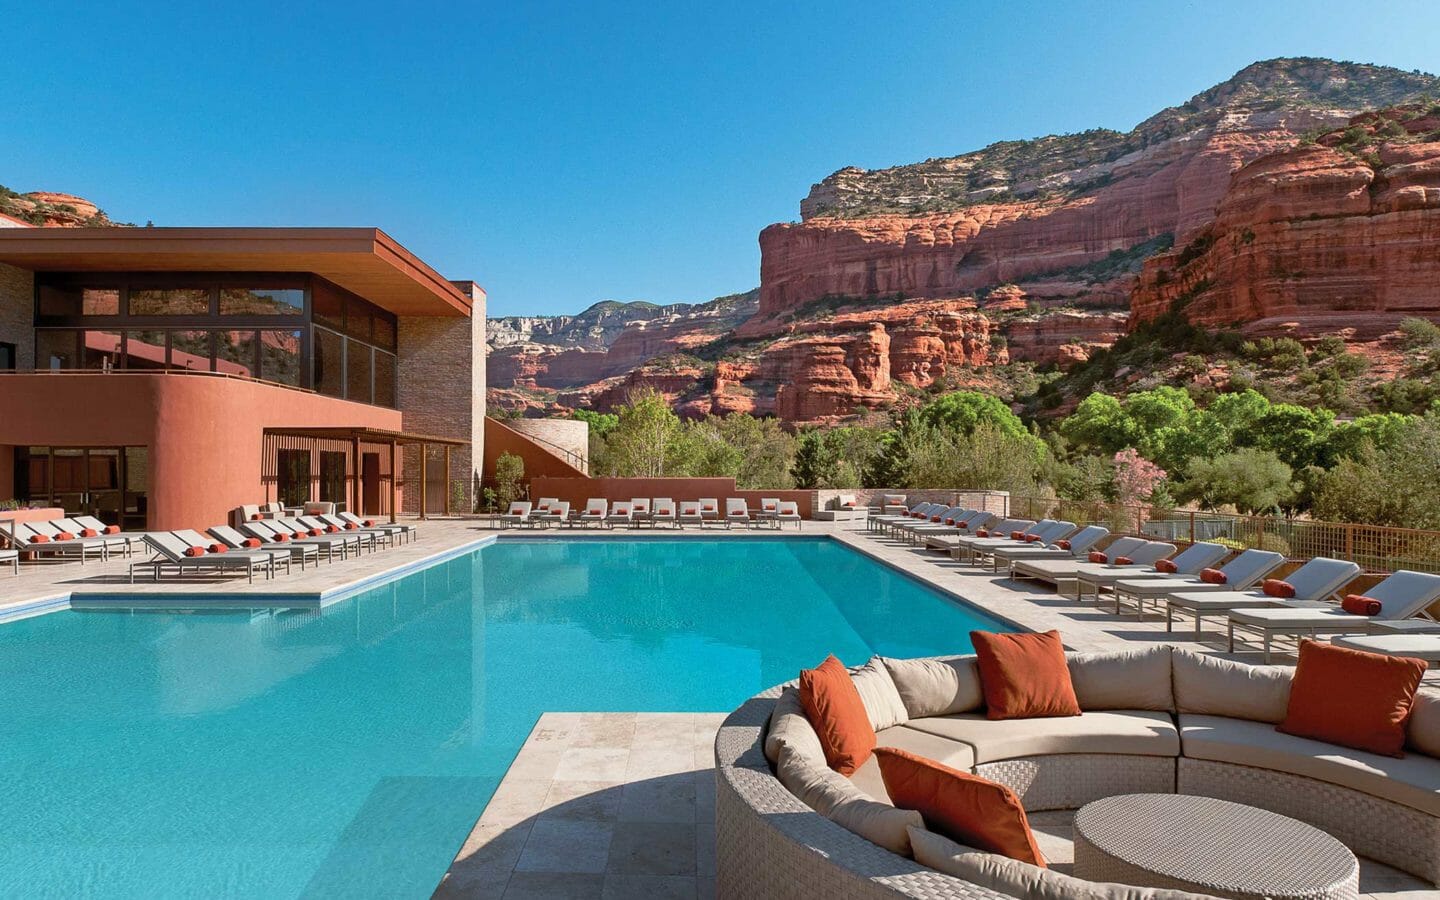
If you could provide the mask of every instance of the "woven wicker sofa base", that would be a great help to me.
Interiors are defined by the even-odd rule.
[[[1310,824],[1330,834],[1357,853],[1435,883],[1440,883],[1440,820],[1411,808],[1358,791],[1292,774],[1228,763],[1182,757],[1179,761],[1178,793],[1207,796],[1257,806]]]
[[[1111,754],[1065,754],[1022,758],[980,764],[975,767],[975,774],[1006,785],[1016,792],[1027,811],[1076,809],[1094,800],[1125,793],[1176,793],[1176,758],[1165,757]]]

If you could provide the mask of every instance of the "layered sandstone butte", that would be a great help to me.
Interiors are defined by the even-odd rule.
[[[1012,361],[1066,367],[1111,344],[1132,324],[1184,298],[1200,321],[1268,328],[1301,314],[1341,321],[1354,310],[1424,310],[1429,212],[1435,190],[1424,142],[1390,140],[1370,162],[1330,138],[1296,151],[1304,136],[1347,126],[1355,115],[1440,93],[1440,79],[1419,73],[1317,59],[1282,59],[1253,64],[1229,80],[1124,132],[1103,129],[993,145],[976,152],[882,170],[842,169],[815,186],[801,204],[801,222],[771,225],[760,234],[761,284],[739,316],[735,304],[704,317],[691,307],[672,313],[611,311],[624,327],[586,331],[572,321],[518,324],[504,331],[525,336],[492,352],[491,381],[499,405],[556,410],[576,405],[613,406],[639,386],[661,389],[687,415],[736,411],[771,413],[796,422],[835,421],[856,412],[920,400],[926,390],[997,384],[986,368]],[[1255,246],[1223,259],[1221,235],[1241,235]],[[1325,271],[1319,292],[1298,289],[1297,282]],[[1345,219],[1344,234],[1325,237],[1333,219]],[[1267,175],[1267,160],[1300,154]],[[1365,322],[1345,324],[1359,334]]]
[[[1309,336],[1331,333],[1356,342],[1372,341],[1392,331],[1404,316],[1440,316],[1440,296],[1435,287],[1440,269],[1440,104],[1408,106],[1359,116],[1347,125],[1306,143],[1256,160],[1235,173],[1217,210],[1215,222],[1186,247],[1174,249],[1147,262],[1131,310],[1132,325],[1176,310],[1195,323],[1229,326],[1239,324],[1253,334]]]
[[[112,221],[96,205],[85,199],[69,194],[45,191],[17,193],[0,185],[0,214],[40,227],[63,227],[114,226],[120,224]]]

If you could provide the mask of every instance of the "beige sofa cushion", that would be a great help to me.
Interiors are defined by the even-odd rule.
[[[1177,712],[1230,717],[1274,724],[1285,718],[1293,669],[1286,666],[1253,666],[1177,649],[1172,654],[1173,687]]]
[[[1415,696],[1410,717],[1407,721],[1407,749],[1426,754],[1433,757],[1440,757],[1440,691],[1421,689]]]
[[[772,766],[778,764],[781,746],[788,744],[809,759],[824,761],[824,751],[818,736],[806,717],[796,687],[786,687],[777,700],[771,714],[764,744],[765,756]]]
[[[958,656],[948,658],[903,660],[883,658],[884,664],[890,674],[910,718],[963,713],[979,708],[983,701],[977,665],[974,656]]]
[[[877,731],[902,724],[908,719],[907,710],[887,668],[879,657],[874,657],[864,665],[851,672],[852,681],[868,714],[872,727]]]
[[[975,885],[998,891],[1025,900],[1213,900],[1212,896],[1171,890],[1086,881],[996,854],[982,851],[957,843],[944,836],[917,827],[911,829],[909,837],[916,862]]]
[[[1067,653],[1068,666],[1074,690],[1082,710],[1141,710],[1174,711],[1174,697],[1171,685],[1172,648],[1166,644],[1142,649],[1099,653]]]
[[[1185,756],[1284,772],[1338,785],[1395,802],[1433,816],[1440,816],[1440,761],[1417,753],[1398,759],[1280,733],[1271,724],[1223,717],[1181,714],[1180,723]]]
[[[1054,754],[1118,754],[1173,757],[1179,755],[1180,745],[1178,734],[1169,713],[1156,711],[1128,710],[1086,712],[1082,716],[991,721],[979,714],[971,714],[913,719],[905,727],[963,742],[974,748],[976,764],[1016,758]]]
[[[781,783],[804,804],[842,827],[895,853],[908,856],[910,852],[908,828],[923,827],[923,820],[917,811],[897,809],[887,803],[875,801],[848,779],[822,764],[817,765],[788,746],[782,746],[776,774]]]
[[[877,747],[890,747],[905,750],[959,770],[969,772],[973,769],[975,762],[973,749],[969,745],[903,726],[896,726],[877,733]],[[851,782],[875,799],[889,802],[888,793],[885,788],[876,756],[872,755],[860,768],[850,776]]]

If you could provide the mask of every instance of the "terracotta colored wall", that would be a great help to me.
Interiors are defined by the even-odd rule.
[[[525,478],[531,481],[539,477],[585,478],[585,474],[542,445],[536,443],[499,420],[487,417],[485,421],[485,453],[482,475],[485,484],[493,484],[496,458],[505,453],[515,454],[523,458]]]
[[[136,445],[149,447],[149,527],[158,530],[201,528],[226,521],[233,507],[262,501],[262,437],[265,427],[370,427],[400,431],[403,419],[397,411],[241,380],[182,374],[17,374],[0,376],[1,454],[8,455],[13,445],[103,446]]]
[[[677,501],[717,498],[723,511],[725,499],[744,497],[752,511],[759,509],[762,497],[796,502],[800,516],[810,518],[814,510],[815,492],[808,490],[738,490],[732,478],[640,478],[536,477],[530,483],[530,498],[553,497],[572,503],[572,508],[582,508],[588,499],[604,497],[608,500],[630,499],[636,497],[667,497]]]

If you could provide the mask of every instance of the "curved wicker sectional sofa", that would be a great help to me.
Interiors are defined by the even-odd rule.
[[[1421,690],[1409,721],[1406,757],[1400,760],[1279,733],[1273,727],[1285,714],[1293,668],[1282,666],[1249,666],[1162,645],[1141,650],[1102,654],[1066,654],[1083,715],[1067,719],[992,721],[985,719],[973,655],[915,660],[876,659],[852,672],[882,746],[897,746],[1006,784],[1016,791],[1027,810],[1072,809],[1104,796],[1138,792],[1199,794],[1263,807],[1323,828],[1358,853],[1437,883],[1440,875],[1440,692]],[[726,719],[717,736],[717,889],[721,897],[788,898],[866,897],[997,898],[1017,896],[1003,888],[944,874],[909,859],[907,828],[918,825],[918,815],[889,806],[874,758],[847,780],[812,758],[817,747],[792,682],[752,697]]]

